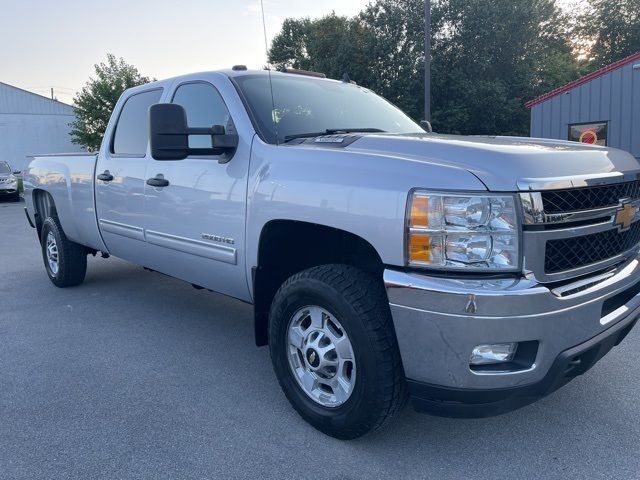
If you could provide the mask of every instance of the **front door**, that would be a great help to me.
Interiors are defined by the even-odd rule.
[[[145,265],[145,243],[143,227],[143,219],[145,207],[145,176],[149,155],[148,151],[149,127],[148,111],[150,106],[159,102],[162,95],[162,89],[155,89],[135,93],[125,99],[110,138],[105,138],[96,168],[96,212],[103,240],[111,254],[138,264]]]
[[[177,161],[161,161],[150,159],[147,168],[147,178],[164,179],[166,186],[146,186],[145,234],[151,256],[151,268],[215,291],[243,299],[249,298],[245,269],[245,214],[247,181],[251,143],[240,136],[239,146],[228,163],[219,163],[220,156],[199,156]],[[222,124],[228,133],[235,131],[235,125],[221,95],[211,82],[187,82],[176,86],[170,100],[185,107],[188,125],[192,127],[209,127]],[[195,136],[189,139],[190,147],[211,148],[211,138]]]

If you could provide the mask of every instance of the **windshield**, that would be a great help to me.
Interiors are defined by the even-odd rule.
[[[5,162],[0,162],[0,174],[10,174],[12,171],[9,165]]]
[[[353,84],[307,77],[274,73],[272,77],[273,87],[273,104],[268,75],[253,75],[239,76],[234,78],[254,117],[259,130],[266,141],[273,144],[282,143],[296,136],[307,134],[345,130],[372,131],[382,131],[392,133],[424,133],[423,129],[396,107],[367,89]]]

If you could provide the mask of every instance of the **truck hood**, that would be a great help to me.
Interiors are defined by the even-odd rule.
[[[550,179],[605,176],[614,172],[627,173],[640,170],[640,163],[630,154],[620,150],[565,141],[522,137],[482,137],[427,134],[405,135],[375,134],[363,136],[346,147],[348,151],[387,156],[393,158],[464,168],[476,176],[492,191],[516,191],[525,184]]]

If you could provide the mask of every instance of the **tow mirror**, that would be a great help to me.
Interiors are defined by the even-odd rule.
[[[163,103],[150,106],[149,115],[151,155],[155,160],[181,160],[193,155],[211,155],[220,156],[219,163],[227,163],[232,157],[238,145],[238,134],[227,134],[223,125],[215,125],[211,127],[200,128],[188,127],[185,109],[180,105]],[[210,147],[200,148],[190,147],[189,136],[204,137],[210,137]]]
[[[430,122],[426,120],[421,120],[420,122],[420,126],[422,127],[425,132],[429,133],[433,133],[432,127]]]

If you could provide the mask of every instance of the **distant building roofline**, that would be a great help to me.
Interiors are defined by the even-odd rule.
[[[0,82],[0,85],[4,85],[11,88],[30,94],[41,98],[49,101],[64,105],[73,108],[75,107],[73,105],[62,102],[56,99],[52,99],[48,97],[28,90],[3,82]]]
[[[636,60],[640,60],[640,51],[639,51],[620,60],[584,76],[561,87],[555,89],[532,100],[528,101],[525,105],[528,109],[551,98],[566,92],[576,87],[593,80]]]

